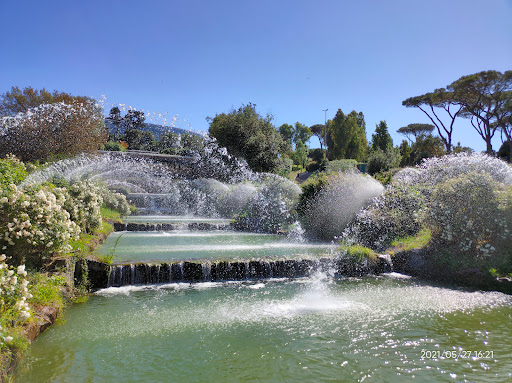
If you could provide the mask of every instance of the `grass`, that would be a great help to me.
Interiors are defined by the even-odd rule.
[[[423,228],[414,236],[408,236],[396,239],[392,243],[392,248],[389,252],[395,253],[401,251],[409,251],[415,249],[425,248],[428,244],[431,239],[431,233],[429,229]]]
[[[371,249],[361,245],[343,246],[338,247],[336,250],[348,258],[356,262],[361,262],[364,260],[377,261],[377,254]]]
[[[40,306],[51,305],[62,310],[65,304],[65,300],[60,289],[67,286],[66,276],[62,274],[54,274],[50,275],[47,273],[31,272],[29,275],[30,291],[33,296],[29,301],[30,304],[34,306]]]
[[[121,215],[118,211],[112,210],[106,207],[102,206],[100,209],[102,219],[108,221],[121,222]]]

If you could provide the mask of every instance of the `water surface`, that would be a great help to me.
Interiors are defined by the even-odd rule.
[[[110,235],[99,250],[100,255],[115,254],[115,263],[138,262],[163,262],[175,260],[194,259],[239,259],[311,256],[329,254],[336,246],[329,243],[299,242],[280,235],[241,232],[220,230],[206,231],[173,230],[166,232],[117,232]]]
[[[205,283],[108,288],[90,297],[88,302],[74,305],[66,311],[62,320],[44,333],[33,343],[31,355],[18,371],[16,382],[232,382],[249,381],[272,382],[316,382],[321,381],[354,382],[504,382],[512,380],[512,325],[512,298],[501,293],[460,291],[421,283],[392,274],[378,278],[348,279],[317,278],[255,282]],[[478,351],[482,353],[463,357],[444,357],[436,353]]]

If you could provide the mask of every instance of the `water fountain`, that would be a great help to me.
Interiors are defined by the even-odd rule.
[[[368,276],[369,268],[350,268],[348,264],[328,256],[336,245],[296,240],[304,231],[295,225],[290,238],[280,234],[233,232],[225,218],[252,202],[261,201],[263,195],[279,196],[273,206],[288,208],[297,192],[287,181],[251,174],[242,179],[218,181],[204,177],[189,181],[167,173],[160,165],[115,163],[126,167],[124,180],[113,176],[111,159],[79,159],[87,171],[75,172],[76,176],[102,177],[111,186],[130,193],[175,195],[175,206],[168,210],[159,201],[150,207],[153,213],[180,212],[180,216],[133,216],[108,239],[102,251],[118,256],[105,280],[105,287],[89,298],[88,302],[72,306],[65,314],[65,320],[44,333],[34,342],[30,359],[19,370],[16,382],[85,381],[189,381],[238,382],[244,380],[257,380],[269,382],[302,381],[424,381],[506,381],[512,379],[508,340],[512,335],[509,324],[512,313],[512,297],[501,293],[468,291],[423,282],[400,274],[389,272],[376,276]],[[338,225],[332,235],[342,232],[351,217],[373,197],[382,194],[382,187],[356,175],[351,186],[337,185],[334,190],[343,190],[344,199],[324,199],[324,218],[330,212],[328,202],[337,201],[338,210],[329,215]],[[402,177],[412,183],[424,178],[424,170],[420,169]],[[101,171],[86,162],[105,163],[105,171]],[[368,186],[364,193],[350,188],[355,184]],[[52,175],[68,176],[66,171],[52,170]],[[216,225],[198,228],[197,223]]]

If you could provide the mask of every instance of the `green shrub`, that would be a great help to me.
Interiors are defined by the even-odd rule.
[[[8,185],[13,184],[17,185],[24,180],[27,175],[27,171],[25,165],[14,156],[12,155],[7,155],[6,159],[0,159],[0,189],[5,189]]]
[[[407,236],[414,235],[421,229],[421,222],[425,207],[425,197],[418,189],[411,187],[396,187],[392,186],[387,188],[385,192],[374,200],[368,207],[358,213],[356,217],[344,233],[344,237],[348,243],[358,243],[376,250],[382,250],[391,245],[392,241],[397,238]]]
[[[116,151],[125,152],[126,150],[124,146],[119,142],[115,141],[109,141],[104,144],[102,149],[106,151]]]
[[[297,211],[300,216],[304,216],[311,206],[314,200],[320,191],[325,188],[328,183],[329,179],[324,173],[321,173],[313,177],[309,177],[307,181],[302,185],[302,192],[299,198],[299,202],[297,206]]]
[[[384,151],[380,149],[376,149],[371,152],[368,158],[368,163],[367,172],[371,175],[381,172],[387,171],[400,165],[401,157],[399,150],[396,148],[389,148],[388,150]]]
[[[326,165],[325,169],[326,173],[331,174],[337,173],[340,172],[353,171],[358,168],[357,167],[358,162],[356,160],[352,159],[343,159],[339,160],[332,160],[327,162]]]
[[[470,267],[476,267],[480,266],[501,268],[503,265],[510,264],[512,253],[512,187],[506,185],[491,178],[488,174],[479,172],[469,173],[440,183],[433,189],[425,221],[432,233],[432,243],[435,249],[442,251],[450,257],[456,258],[459,264]]]
[[[371,177],[354,172],[341,172],[328,178],[327,182],[320,176],[316,182],[305,186],[298,209],[300,220],[308,235],[319,239],[330,240],[341,235],[347,226],[354,218],[360,210],[370,203],[373,198],[381,194],[384,190],[383,186]]]
[[[306,170],[309,172],[314,172],[318,170],[319,170],[320,166],[319,163],[315,162],[312,162],[307,165]]]

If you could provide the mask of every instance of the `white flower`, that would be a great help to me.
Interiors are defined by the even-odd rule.
[[[6,259],[6,255],[5,254],[1,254],[0,257],[0,261],[4,261]]]
[[[4,338],[4,341],[7,343],[9,343],[13,341],[13,337],[12,336],[8,336]]]

